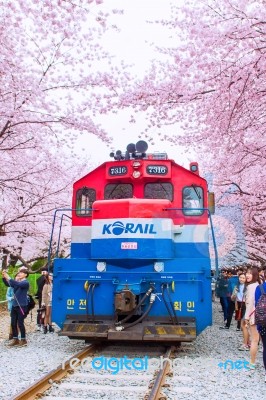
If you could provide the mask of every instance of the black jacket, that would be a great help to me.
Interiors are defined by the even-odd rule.
[[[45,275],[42,275],[37,279],[36,284],[37,282],[37,287],[36,298],[41,300],[42,296],[42,291],[44,286],[46,282],[46,278]]]

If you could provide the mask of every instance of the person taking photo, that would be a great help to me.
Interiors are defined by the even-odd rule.
[[[27,345],[26,336],[26,331],[24,323],[24,319],[27,314],[27,310],[28,304],[27,294],[29,289],[29,283],[27,279],[29,273],[27,269],[21,268],[17,275],[15,279],[10,278],[6,270],[2,270],[2,275],[3,283],[7,286],[13,288],[14,292],[14,297],[11,312],[11,321],[12,335],[13,339],[9,346],[10,347],[17,346],[19,347]],[[18,327],[21,335],[21,340],[18,339]]]

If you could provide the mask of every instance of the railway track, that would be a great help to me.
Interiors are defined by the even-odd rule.
[[[121,346],[92,344],[88,346],[83,350],[76,354],[57,368],[46,375],[24,391],[15,396],[12,400],[33,400],[37,399],[50,400],[79,400],[85,398],[88,400],[102,399],[115,400],[118,398],[122,400],[132,399],[153,400],[164,400],[168,398],[163,394],[163,386],[169,372],[170,363],[168,361],[162,362],[163,359],[170,359],[172,354],[173,348],[162,348],[146,347],[141,348],[131,346],[127,348]],[[125,353],[126,350],[128,356],[124,356],[121,352]]]

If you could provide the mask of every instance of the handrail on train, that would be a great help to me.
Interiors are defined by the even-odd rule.
[[[55,210],[52,224],[52,228],[50,237],[48,253],[48,258],[47,263],[48,271],[49,273],[51,261],[51,257],[52,243],[54,232],[55,224],[58,211],[59,212],[64,212],[81,211],[91,211],[94,209],[77,209],[67,208],[63,208],[61,209],[57,209]],[[61,217],[60,226],[59,230],[57,247],[56,252],[56,256],[57,256],[59,251],[59,247],[61,236],[61,234],[63,219],[64,216],[70,218],[68,219],[72,219],[69,215],[65,214],[62,214]]]

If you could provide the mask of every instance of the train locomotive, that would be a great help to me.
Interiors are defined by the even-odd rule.
[[[166,153],[148,153],[148,144],[141,140],[135,144],[129,144],[125,152],[118,151],[111,154],[112,159],[104,163],[74,183],[71,216],[71,253],[69,258],[54,258],[54,268],[53,303],[52,301],[53,321],[61,328],[59,335],[87,341],[123,341],[175,343],[194,340],[199,333],[212,323],[211,279],[208,224],[210,213],[209,196],[206,180],[199,176],[198,163],[190,163],[190,169],[186,169],[167,157]]]

